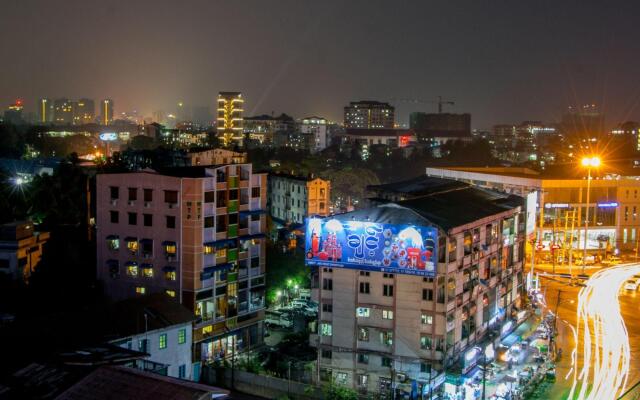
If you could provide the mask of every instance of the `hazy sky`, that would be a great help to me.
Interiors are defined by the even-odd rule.
[[[212,108],[218,91],[232,90],[244,92],[246,114],[285,112],[296,117],[319,115],[341,121],[343,107],[349,100],[407,98],[431,100],[440,95],[457,103],[447,110],[472,113],[473,128],[487,128],[496,123],[536,119],[554,122],[568,105],[588,103],[603,105],[609,125],[625,119],[640,119],[640,2],[534,0],[526,1],[346,1],[267,1],[57,0],[3,0],[0,9],[0,103],[3,109],[18,96],[32,110],[38,97],[114,98],[117,112],[139,109],[145,116],[158,109],[173,112],[178,101]],[[413,108],[435,111],[435,104],[415,105],[399,104],[401,115]]]

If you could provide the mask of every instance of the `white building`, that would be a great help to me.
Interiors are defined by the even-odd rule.
[[[303,118],[300,125],[300,129],[301,133],[306,134],[314,134],[314,146],[310,149],[312,153],[315,153],[323,150],[327,147],[328,143],[327,122],[325,118],[314,116],[310,117]]]
[[[423,394],[430,386],[438,391],[444,381],[443,371],[466,374],[478,363],[480,354],[512,331],[522,317],[520,295],[523,283],[522,263],[524,244],[524,220],[521,207],[521,198],[478,189],[454,182],[454,185],[442,185],[430,191],[423,187],[420,196],[327,218],[348,224],[362,222],[437,228],[436,251],[437,265],[432,276],[384,272],[374,268],[360,269],[346,268],[337,263],[332,267],[312,267],[312,298],[319,303],[318,332],[310,337],[311,343],[318,347],[318,380],[323,381],[330,379],[363,392],[384,393],[394,388],[398,395],[411,393],[414,389]],[[360,237],[352,235],[337,253],[341,254]],[[378,193],[384,192],[384,185],[379,185]],[[371,243],[366,240],[368,250]]]
[[[198,380],[200,372],[200,362],[192,363],[192,324],[196,317],[186,308],[167,296],[160,294],[153,295],[126,300],[118,303],[114,306],[113,324],[116,330],[115,334],[119,337],[109,342],[117,346],[149,354],[144,360],[134,360],[131,365],[140,369],[148,370],[172,377],[190,380]]]

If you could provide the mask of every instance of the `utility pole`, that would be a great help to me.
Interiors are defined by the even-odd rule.
[[[553,353],[552,353],[555,360],[556,350],[556,339],[555,339],[557,332],[557,318],[559,305],[560,303],[562,290],[560,288],[558,291],[556,303],[554,313],[553,332],[551,337],[553,345],[552,348]]]

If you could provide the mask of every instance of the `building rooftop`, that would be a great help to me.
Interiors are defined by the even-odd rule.
[[[390,107],[392,107],[389,103],[376,101],[370,100],[362,100],[358,101],[354,101],[350,102],[350,106],[353,105],[362,105],[360,104],[369,105],[380,105]]]
[[[370,136],[378,136],[382,137],[411,135],[415,135],[415,131],[411,129],[404,129],[382,128],[369,129],[363,128],[347,128],[345,131],[346,135],[355,136],[361,136],[365,137]]]
[[[576,163],[570,164],[551,165],[543,171],[537,171],[532,169],[520,167],[440,167],[441,169],[503,176],[544,180],[574,180],[586,179],[587,175],[587,170]],[[640,176],[640,162],[634,165],[634,160],[622,160],[606,162],[598,169],[592,169],[591,173],[594,179],[601,177],[613,176],[630,177],[636,177]]]
[[[463,130],[455,130],[433,129],[415,129],[415,133],[420,136],[430,138],[428,137],[449,138],[470,138],[472,137],[469,131]]]
[[[113,321],[111,325],[115,331],[113,334],[119,337],[126,337],[154,330],[161,329],[176,325],[180,325],[189,323],[195,319],[194,314],[182,305],[162,293],[159,293],[146,296],[139,297],[126,300],[116,303],[113,308],[114,314],[118,316]]]
[[[279,172],[270,172],[269,175],[271,177],[276,177],[286,179],[301,181],[306,182],[312,181],[320,178],[316,176],[306,176],[296,175]]]
[[[379,223],[398,224],[414,224],[438,227],[445,231],[460,226],[513,209],[523,204],[524,198],[465,185],[464,186],[447,190],[437,191],[408,200],[390,202],[366,209],[359,210],[334,216],[340,220],[347,220],[374,221]]]
[[[377,185],[370,185],[366,187],[368,191],[394,193],[415,196],[427,195],[432,193],[469,186],[467,184],[459,181],[422,175],[417,177],[403,181]]]

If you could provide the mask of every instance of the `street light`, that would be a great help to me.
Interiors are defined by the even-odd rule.
[[[593,156],[591,157],[584,157],[581,162],[583,167],[587,168],[588,174],[587,184],[586,203],[586,214],[584,234],[584,244],[582,266],[582,274],[585,275],[585,269],[587,257],[588,231],[589,217],[590,195],[591,168],[598,168],[601,164],[601,159],[597,156]]]

